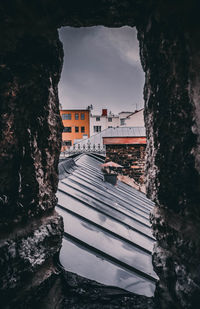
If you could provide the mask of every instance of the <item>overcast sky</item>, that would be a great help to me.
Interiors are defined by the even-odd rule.
[[[65,56],[64,57],[64,64],[60,83],[59,84],[59,97],[63,109],[83,109],[92,104],[96,113],[103,108],[107,108],[115,113],[122,111],[133,111],[144,106],[143,97],[144,74],[140,63],[139,54],[139,48],[135,29],[130,27],[114,28],[116,29],[99,26],[98,27],[78,28],[65,27],[60,30],[60,38],[63,43]]]

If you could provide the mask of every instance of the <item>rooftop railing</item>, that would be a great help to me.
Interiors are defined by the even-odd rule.
[[[79,145],[75,145],[67,149],[60,154],[60,158],[64,158],[70,156],[74,154],[89,153],[97,153],[103,155],[105,155],[106,154],[106,150],[105,146],[101,146],[100,144],[96,145],[92,145],[91,147],[87,145],[83,145],[79,147],[77,146]]]

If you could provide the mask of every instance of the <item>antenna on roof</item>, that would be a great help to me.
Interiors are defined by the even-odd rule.
[[[87,109],[89,110],[93,110],[93,105],[92,104],[88,106]]]

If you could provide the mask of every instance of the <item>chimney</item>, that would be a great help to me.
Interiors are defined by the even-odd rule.
[[[107,182],[111,183],[112,185],[116,185],[117,183],[117,178],[118,172],[117,174],[117,169],[122,168],[122,166],[111,161],[106,163],[105,163],[101,165],[102,171],[104,175],[104,181]]]
[[[107,116],[107,109],[102,109],[102,116]]]

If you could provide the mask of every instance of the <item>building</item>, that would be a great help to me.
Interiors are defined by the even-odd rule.
[[[125,119],[134,112],[121,111],[123,112],[121,112],[117,115],[119,115],[119,125],[123,125],[125,123]]]
[[[107,109],[102,109],[102,111],[101,115],[90,115],[90,133],[91,137],[93,135],[101,132],[108,128],[117,127],[121,126],[122,127],[144,127],[144,118],[143,111],[144,113],[144,108],[140,109],[133,112],[123,111],[121,112],[117,115],[112,114],[111,111],[108,115]]]
[[[62,120],[64,128],[63,127],[62,140],[62,151],[63,151],[67,148],[73,145],[75,141],[80,140],[84,138],[89,138],[90,136],[90,112],[89,108],[84,110],[61,110],[60,113]]]
[[[127,127],[133,126],[134,127],[144,127],[144,108],[140,109],[133,112],[120,112],[119,114],[120,126]]]
[[[121,173],[123,175],[128,176],[133,179],[137,184],[144,185],[144,172],[145,160],[146,140],[146,136],[139,131],[134,134],[135,135],[129,136],[124,135],[106,136],[103,137],[103,143],[106,148],[106,162],[112,161],[122,166]]]
[[[82,145],[85,148],[90,147],[99,148],[103,149],[103,142],[102,137],[109,132],[115,132],[111,130],[107,131],[107,129],[111,129],[120,127],[125,129],[127,126],[129,134],[131,127],[144,127],[143,109],[133,112],[120,112],[117,116],[110,112],[109,115],[107,109],[102,109],[102,113],[99,115],[92,115],[90,112],[90,108],[82,110],[61,110],[60,112],[62,119],[64,127],[62,135],[62,151],[63,151],[72,146],[76,148],[82,149]],[[90,136],[97,136],[91,139]]]
[[[120,126],[119,116],[117,115],[112,114],[111,111],[108,115],[107,109],[102,109],[102,111],[101,115],[90,115],[90,134],[91,136],[95,134],[99,133],[108,128]]]
[[[126,176],[128,176],[136,181],[137,184],[143,185],[144,181],[144,168],[145,162],[146,140],[146,133],[144,127],[118,127],[114,128],[108,128],[99,133],[94,135],[89,138],[82,140],[76,143],[70,147],[70,152],[98,152],[106,154],[106,162],[111,161],[123,166],[121,173]]]
[[[103,138],[106,137],[134,137],[144,137],[146,136],[145,129],[144,127],[111,127],[113,128],[108,128],[97,134],[93,135],[89,138],[80,141],[76,143],[71,147],[70,146],[70,150],[93,150],[97,150],[105,148],[105,145],[103,145]]]

